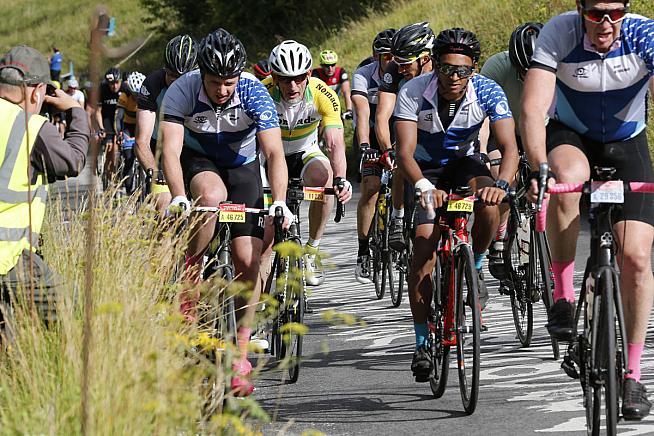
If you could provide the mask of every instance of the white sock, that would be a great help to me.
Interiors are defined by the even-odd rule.
[[[313,248],[318,248],[321,241],[321,239],[315,239],[309,238],[307,244]]]
[[[404,216],[404,208],[398,209],[397,210],[394,206],[392,212],[392,218],[403,218]]]

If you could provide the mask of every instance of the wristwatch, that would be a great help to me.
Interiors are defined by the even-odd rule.
[[[506,180],[498,179],[494,182],[494,187],[499,188],[506,192],[508,192],[509,188],[510,187],[508,182]]]

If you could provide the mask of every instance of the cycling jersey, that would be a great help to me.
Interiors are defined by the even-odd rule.
[[[263,81],[273,99],[277,111],[284,149],[286,155],[302,152],[316,145],[318,141],[318,127],[320,123],[324,129],[332,127],[343,128],[343,124],[340,116],[340,106],[339,99],[331,89],[320,79],[310,78],[306,87],[304,98],[300,102],[291,105],[283,100],[279,89],[273,82],[271,77]]]
[[[398,64],[394,62],[390,62],[384,71],[379,88],[379,92],[386,92],[390,93],[397,94],[402,86],[406,82],[404,76],[399,72],[399,68]]]
[[[378,60],[376,56],[369,56],[361,61],[356,68],[357,69],[361,68],[362,67]]]
[[[196,70],[182,76],[174,82],[166,92],[162,102],[164,114],[163,120],[183,124],[188,134],[184,142],[184,147],[188,147],[210,158],[220,168],[233,168],[245,165],[256,160],[258,153],[255,137],[257,132],[279,127],[275,106],[266,89],[253,75],[245,72],[240,75],[232,98],[222,107],[216,107],[205,93],[200,71]]]
[[[625,141],[636,136],[645,129],[647,117],[647,101],[648,81],[654,70],[654,20],[628,13],[621,24],[621,35],[608,53],[598,53],[593,47],[583,28],[581,17],[575,12],[568,12],[553,18],[545,25],[537,40],[532,67],[545,69],[556,73],[556,99],[549,115],[582,135],[602,143]]]
[[[473,75],[468,83],[466,93],[449,127],[444,129],[438,114],[438,75],[432,72],[417,77],[406,83],[399,92],[394,114],[397,119],[417,122],[418,133],[416,150],[413,156],[422,169],[442,167],[463,157],[473,155],[481,127],[487,116],[492,123],[512,116],[505,93],[497,83],[481,75]]]
[[[340,94],[342,83],[349,80],[348,75],[345,69],[341,67],[337,66],[333,75],[329,76],[325,74],[322,68],[317,68],[312,71],[312,77],[320,79],[324,82],[338,94]]]
[[[368,101],[370,109],[370,115],[369,120],[370,128],[373,129],[375,124],[375,117],[378,101],[378,92],[381,79],[379,73],[379,63],[375,61],[358,68],[354,73],[352,81],[352,95],[360,95],[366,97]],[[354,121],[354,125],[356,125],[356,118]]]
[[[123,123],[127,124],[136,125],[136,117],[137,103],[135,97],[126,93],[121,93],[118,100],[117,107],[124,109]]]
[[[510,60],[508,51],[503,51],[492,56],[485,62],[480,72],[480,74],[494,81],[501,86],[505,93],[515,121],[516,127],[516,131],[518,134],[519,118],[521,110],[521,99],[524,86],[524,82],[520,79],[518,71]]]
[[[102,81],[100,88],[100,96],[101,114],[102,116],[104,129],[109,133],[113,132],[114,123],[116,106],[119,98],[119,92],[114,92],[106,81]]]

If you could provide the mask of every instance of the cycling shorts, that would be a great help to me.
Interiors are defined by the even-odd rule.
[[[497,140],[496,140],[494,135],[491,133],[488,140],[486,153],[489,154],[494,151],[499,151]],[[519,151],[522,153],[523,149],[522,140],[521,142],[521,137],[516,135],[516,139]]]
[[[222,168],[210,158],[184,146],[180,157],[180,161],[188,193],[189,191],[190,181],[197,175],[203,172],[212,172],[218,175],[224,183],[227,190],[227,200],[237,204],[244,204],[248,207],[255,208],[263,208],[263,191],[260,173],[260,166],[258,158],[254,161],[236,168]],[[247,236],[263,239],[263,219],[253,214],[246,214],[246,223],[232,223],[231,228],[232,237]]]
[[[286,155],[285,157],[288,170],[288,178],[298,178],[302,179],[305,171],[309,163],[317,159],[325,161],[329,166],[329,160],[319,147],[315,146],[294,154]]]
[[[616,169],[615,178],[625,181],[633,181],[654,182],[654,174],[648,148],[646,131],[642,132],[633,138],[619,142],[613,142],[604,144],[587,138],[561,123],[555,120],[550,120],[547,129],[547,150],[548,154],[558,146],[564,144],[569,144],[581,150],[587,156],[591,169],[595,166],[613,167]],[[630,220],[647,223],[654,226],[654,195],[646,193],[625,193],[625,202],[616,217],[615,222]]]
[[[477,153],[473,155],[466,156],[438,169],[422,169],[423,177],[427,178],[437,188],[447,192],[451,189],[462,186],[467,186],[472,178],[483,177],[492,178],[490,171],[485,163]],[[408,207],[409,211],[413,210],[413,206],[415,198],[415,187],[409,184],[405,184],[405,203]],[[426,211],[419,206],[416,210],[416,216],[414,219],[414,226],[433,223],[433,220],[428,219]],[[437,209],[436,214],[437,219],[441,211]]]

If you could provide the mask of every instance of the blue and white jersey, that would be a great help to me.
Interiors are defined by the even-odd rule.
[[[421,167],[440,168],[458,159],[475,153],[475,146],[484,120],[488,117],[492,123],[512,117],[507,98],[501,87],[495,82],[481,75],[475,75],[469,80],[464,98],[449,127],[445,130],[438,114],[438,74],[428,73],[410,80],[400,90],[393,115],[399,120],[417,121],[417,144],[414,158]]]
[[[217,108],[206,95],[199,70],[185,74],[176,80],[166,92],[162,104],[165,121],[177,122],[184,125],[186,133],[184,145],[212,159],[217,166],[225,168],[234,168],[253,162],[257,158],[256,133],[267,129],[280,127],[274,103],[265,86],[250,73],[241,74],[232,98],[223,108]]]
[[[593,47],[582,26],[582,20],[577,12],[568,12],[553,18],[545,25],[538,38],[533,59],[536,68],[550,69],[556,72],[556,95],[549,115],[582,135],[602,143],[625,141],[636,136],[646,128],[648,80],[654,71],[654,21],[636,14],[627,14],[621,25],[621,36],[608,53],[598,53]]]
[[[366,97],[368,101],[370,110],[369,124],[371,129],[374,129],[376,112],[378,101],[378,93],[381,80],[379,73],[379,61],[373,61],[373,62],[360,67],[356,70],[353,76],[352,83],[351,96],[360,95]],[[356,118],[353,123],[356,127]]]

